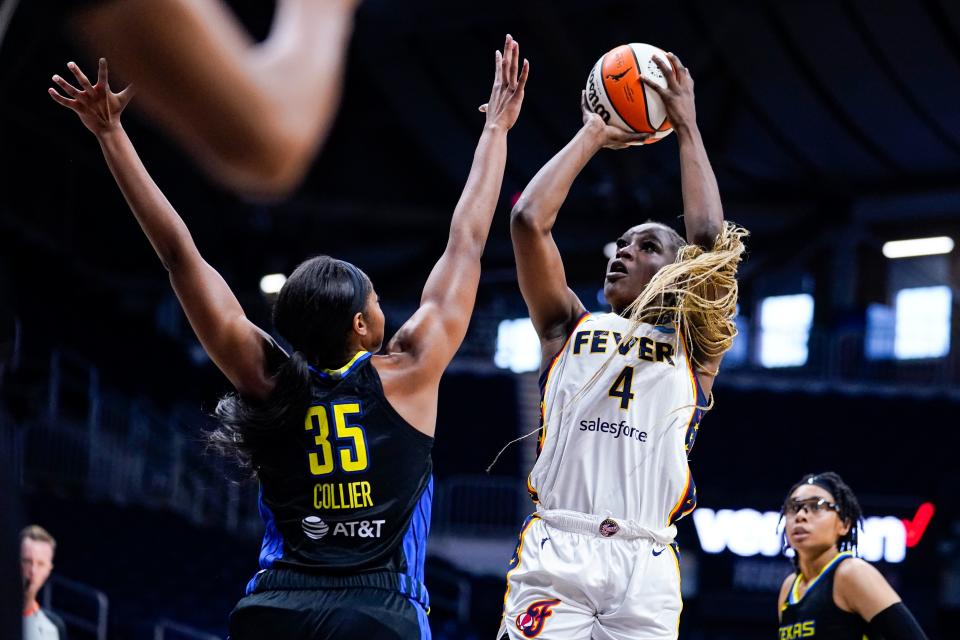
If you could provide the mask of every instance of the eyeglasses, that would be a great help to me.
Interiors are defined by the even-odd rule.
[[[792,499],[787,501],[784,506],[784,513],[788,516],[796,516],[802,509],[806,509],[809,514],[815,515],[827,510],[832,510],[839,513],[839,508],[837,504],[828,502],[826,498],[812,498],[801,500]]]

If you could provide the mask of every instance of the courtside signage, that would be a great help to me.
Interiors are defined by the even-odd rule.
[[[716,511],[702,507],[693,512],[694,524],[702,550],[707,553],[716,554],[727,551],[743,557],[761,555],[773,557],[782,552],[782,526],[780,514],[772,511],[762,512],[752,509],[721,509]],[[922,503],[911,520],[901,519],[891,516],[873,516],[865,518],[858,545],[859,555],[868,561],[874,562],[882,560],[891,563],[899,563],[904,560],[907,548],[916,546],[922,537],[935,511],[933,503]]]

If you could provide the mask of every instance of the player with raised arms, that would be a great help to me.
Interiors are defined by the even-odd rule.
[[[168,273],[187,318],[207,353],[236,389],[216,409],[222,426],[210,436],[220,449],[237,455],[260,479],[260,509],[266,524],[259,571],[231,615],[230,635],[233,640],[359,638],[364,640],[430,638],[423,573],[432,494],[431,457],[440,378],[465,336],[478,289],[482,254],[499,197],[507,153],[507,132],[519,116],[529,65],[520,63],[518,44],[508,35],[503,53],[496,52],[495,82],[485,110],[486,120],[462,196],[453,213],[447,246],[424,286],[419,308],[382,350],[384,319],[372,281],[354,265],[326,256],[311,258],[296,268],[279,293],[273,312],[275,329],[295,350],[288,356],[267,333],[250,322],[227,283],[201,256],[186,226],[148,174],[119,121],[130,98],[128,89],[116,94],[109,89],[106,63],[102,61],[95,85],[74,69],[81,88],[54,77],[66,97],[50,89],[53,100],[75,111],[100,144],[106,160],[131,209]]]
[[[617,239],[616,254],[608,263],[603,290],[613,312],[592,315],[567,284],[562,260],[551,230],[575,177],[601,148],[618,149],[647,140],[647,136],[609,126],[582,98],[583,128],[534,177],[512,210],[511,227],[520,286],[541,344],[542,420],[537,460],[528,482],[538,510],[525,521],[507,582],[501,633],[510,638],[660,640],[677,637],[681,602],[674,522],[695,507],[696,495],[687,460],[721,360],[735,335],[736,271],[742,255],[744,230],[724,221],[719,191],[696,122],[693,79],[675,55],[655,61],[664,78],[663,87],[646,74],[641,80],[661,99],[678,140],[686,240],[665,224],[649,222],[633,226]]]
[[[856,557],[858,536],[862,523],[862,510],[851,488],[834,472],[806,475],[790,489],[781,512],[784,521],[784,546],[793,550],[795,571],[784,580],[778,596],[779,640],[799,640],[805,638],[832,640],[857,640],[881,637],[887,640],[925,640],[926,636],[908,609],[880,572],[864,560]]]

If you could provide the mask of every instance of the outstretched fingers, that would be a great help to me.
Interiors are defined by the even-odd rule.
[[[506,37],[502,57],[501,55],[500,76],[500,80],[502,85],[508,86],[513,82],[510,76],[511,58],[513,54],[512,37],[508,34]]]
[[[524,59],[523,64],[518,81],[518,91],[522,92],[526,84],[529,73],[529,61],[526,59]]]
[[[516,91],[518,84],[519,51],[519,45],[514,39],[510,46],[511,53],[510,58],[510,65],[508,78],[509,80],[511,90]]]
[[[98,62],[98,71],[97,84],[98,86],[107,87],[108,85],[108,71],[107,62],[105,58],[101,57]]]
[[[52,80],[60,89],[63,93],[72,98],[76,98],[81,92],[59,75],[52,76]]]
[[[87,77],[73,61],[68,63],[68,67],[74,75],[79,83],[82,90],[87,91],[92,91],[93,87]]]
[[[131,83],[121,91],[117,95],[121,102],[121,108],[125,107],[135,95],[136,91],[133,84]]]
[[[63,96],[58,93],[53,87],[48,88],[48,93],[53,100],[62,106],[63,106],[72,110],[76,110],[75,109],[76,100],[70,99]]]

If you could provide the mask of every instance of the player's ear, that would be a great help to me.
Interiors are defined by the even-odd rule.
[[[848,519],[846,520],[841,520],[840,525],[839,534],[841,537],[847,535],[850,531],[852,527],[852,522]]]
[[[361,312],[357,312],[354,316],[353,321],[353,331],[360,336],[366,336],[369,331],[369,325]]]

